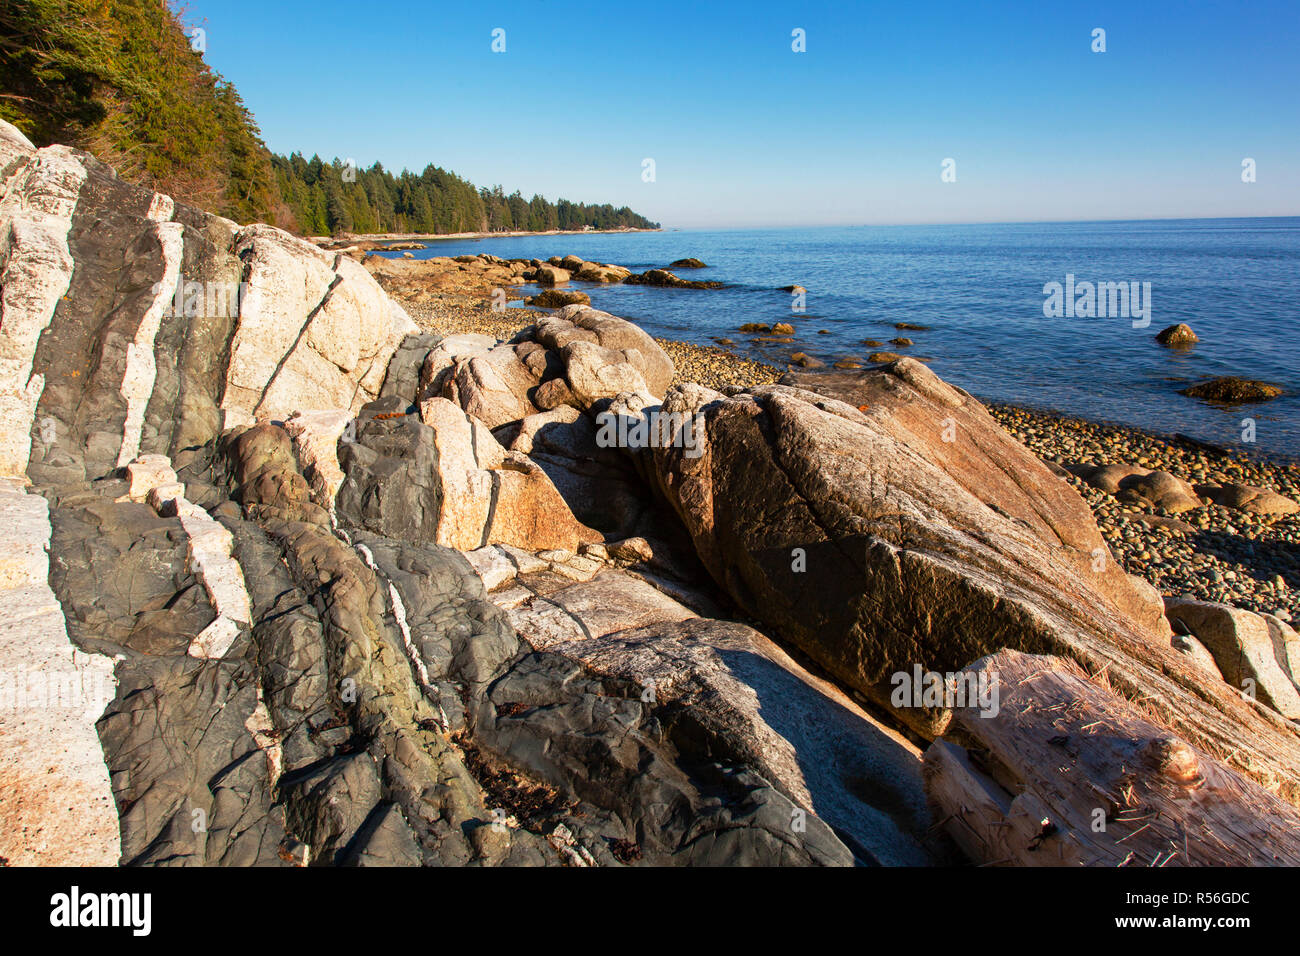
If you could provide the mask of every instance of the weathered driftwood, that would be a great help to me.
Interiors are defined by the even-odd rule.
[[[1300,865],[1300,811],[1157,724],[1133,704],[1108,692],[1067,659],[1005,650],[976,662],[969,671],[997,678],[998,706],[996,716],[983,716],[974,706],[955,710],[946,736],[929,747],[924,758],[925,786],[939,823],[974,861],[986,865],[1181,866]]]

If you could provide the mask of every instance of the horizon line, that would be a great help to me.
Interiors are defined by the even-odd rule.
[[[716,231],[735,231],[763,229],[860,228],[884,228],[916,226],[1009,225],[1160,222],[1226,221],[1245,220],[1300,219],[1300,212],[1284,214],[1245,216],[1183,216],[1075,219],[936,221],[864,222],[839,222],[726,225],[704,225],[672,226],[662,223],[658,230],[632,230],[637,231],[683,231],[687,230]]]

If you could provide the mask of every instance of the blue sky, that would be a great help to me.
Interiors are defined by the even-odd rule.
[[[420,170],[431,161],[481,184],[577,201],[624,203],[668,226],[688,227],[1300,215],[1300,1],[1069,3],[1065,2],[737,3],[363,3],[326,0],[190,0],[186,20],[207,30],[207,62],[238,86],[271,148]],[[1257,182],[1240,181],[1245,157],[1256,160]],[[1092,30],[1106,30],[1106,53],[1092,53]],[[805,30],[807,52],[791,51],[793,29]],[[494,28],[505,29],[506,52],[491,52]],[[955,159],[956,182],[940,181],[945,158]],[[644,158],[655,159],[655,182],[641,179]]]

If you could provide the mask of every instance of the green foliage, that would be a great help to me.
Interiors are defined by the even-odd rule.
[[[443,234],[463,232],[610,229],[626,227],[653,228],[657,225],[624,206],[576,204],[562,199],[555,205],[536,195],[529,203],[517,192],[507,196],[501,186],[479,189],[457,175],[431,165],[418,175],[405,170],[396,177],[377,163],[367,169],[349,169],[337,158],[326,164],[317,155],[308,160],[298,153],[272,158],[281,197],[306,235],[333,235],[341,233],[416,233]]]
[[[123,177],[172,195],[177,199],[243,221],[259,219],[285,223],[269,156],[252,117],[234,88],[210,70],[185,33],[175,12],[159,0],[4,0],[0,5],[0,114],[40,146],[58,142],[86,149],[116,168]]]
[[[65,0],[6,0],[0,7],[0,117],[20,128],[29,138],[46,142],[75,135],[105,118],[104,105],[95,99],[96,89],[125,80],[111,59],[107,33],[81,28],[90,15],[90,4]]]
[[[39,146],[59,142],[89,150],[127,178],[240,222],[265,221],[309,235],[392,232],[451,233],[457,232],[637,227],[655,226],[629,209],[522,198],[518,191],[507,197],[500,186],[481,190],[455,174],[431,165],[421,173],[390,174],[377,163],[365,170],[348,169],[337,159],[272,156],[235,87],[210,70],[192,44],[176,11],[160,0],[0,0],[0,117],[14,124]]]

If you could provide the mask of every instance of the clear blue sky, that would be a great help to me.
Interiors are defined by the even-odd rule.
[[[624,203],[669,227],[1300,215],[1300,0],[1068,2],[729,3],[474,3],[305,0],[190,0],[187,21],[207,29],[207,62],[238,86],[271,148],[420,170],[431,161],[481,184],[577,201]],[[1257,183],[1240,182],[1244,157],[1257,160]],[[941,183],[941,162],[955,159],[957,182]],[[807,53],[791,52],[794,28],[806,30]],[[1090,50],[1095,27],[1106,29],[1106,53]],[[642,159],[656,160],[656,182],[642,182]],[[506,30],[506,53],[491,52],[492,32]]]

